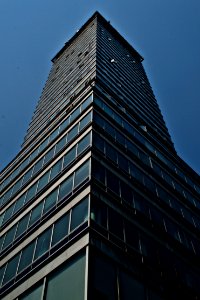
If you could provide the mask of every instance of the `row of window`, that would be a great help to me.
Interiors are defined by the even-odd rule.
[[[35,285],[18,298],[18,300],[58,300],[56,299],[62,300],[71,299],[76,300],[80,300],[84,299],[85,285],[85,275],[86,259],[85,253],[80,253],[60,266],[54,271],[47,275],[39,284]],[[154,299],[157,300],[162,300],[160,299]]]
[[[117,176],[97,162],[93,162],[93,168],[92,175],[106,187],[107,191],[111,191],[115,197],[119,198],[120,197],[122,201],[131,206],[137,211],[145,217],[149,222],[154,224],[157,228],[163,232],[167,233],[174,239],[181,243],[187,248],[194,253],[198,255],[200,254],[199,241],[192,236],[164,214],[164,213],[159,210],[151,204],[143,197],[132,189],[131,187],[121,180]],[[137,172],[135,172],[136,176],[135,177],[136,181],[141,176],[137,177]]]
[[[24,193],[4,212],[1,217],[1,225],[5,224],[9,219],[25,205],[32,200],[33,197],[52,180],[56,176],[61,172],[61,170],[70,165],[76,158],[79,155],[91,144],[91,134],[88,134],[75,146],[69,151],[49,170],[37,181]],[[82,180],[82,176],[87,175],[88,177],[88,173],[84,174],[86,170],[88,172],[89,163],[84,164],[75,172],[67,180],[69,189],[68,193],[72,191],[76,186],[80,184]]]
[[[200,194],[200,187],[196,184],[186,175],[176,166],[170,161],[159,151],[134,129],[134,127],[127,122],[124,118],[119,115],[112,109],[102,100],[100,100],[96,97],[95,96],[94,102],[103,110],[116,121],[119,125],[125,129],[147,148],[150,151],[155,155],[176,174],[180,177],[194,189]]]
[[[56,128],[28,157],[12,172],[12,174],[5,179],[1,186],[1,189],[7,185],[10,181],[16,177],[18,173],[26,167],[42,150],[54,139],[68,126],[72,123],[74,119],[80,115],[90,104],[92,101],[92,95],[89,96],[89,97],[85,99],[83,103],[76,108],[60,125]]]
[[[90,112],[84,117],[74,126],[73,125],[72,129],[67,132],[61,140],[60,139],[56,145],[55,145],[42,157],[40,159],[35,165],[25,173],[23,177],[16,182],[4,195],[2,198],[2,202],[3,204],[8,202],[11,197],[16,193],[17,193],[20,188],[34,175],[51,159],[67,144],[77,135],[91,122],[92,118],[92,112]]]
[[[75,174],[70,176],[64,181],[55,189],[43,200],[30,211],[3,235],[0,240],[0,249],[3,250],[5,249],[14,242],[22,237],[27,230],[33,225],[41,219],[52,209],[59,205],[60,201],[70,195],[74,189],[87,179],[89,165],[84,165],[76,171],[76,177]],[[16,206],[17,204],[18,211],[22,206],[24,204],[28,202],[20,203],[21,207],[19,207],[19,203],[16,202],[15,206],[13,206],[13,216],[16,211]],[[4,218],[8,216],[6,214]],[[3,223],[7,222],[3,220]]]
[[[137,180],[152,193],[156,196],[159,196],[167,205],[175,210],[184,218],[188,221],[194,226],[200,229],[200,220],[197,216],[193,215],[190,211],[172,196],[166,192],[157,184],[147,176],[144,173],[144,172],[137,167],[131,162],[121,154],[112,146],[98,135],[95,133],[93,136],[93,143],[96,148],[100,151],[109,159],[119,167],[119,169],[124,171],[129,174],[132,178]],[[171,177],[162,170],[158,165],[151,161],[151,164],[149,158],[133,144],[130,141],[128,149],[137,156],[139,156],[142,161],[149,166],[153,165],[153,169],[157,174],[159,171],[159,176],[163,178],[167,183],[172,185],[173,181],[168,181]],[[174,186],[178,192],[179,191],[177,182]]]
[[[150,163],[149,158],[147,155],[140,150],[132,143],[127,139],[117,130],[107,121],[101,117],[100,116],[99,114],[95,113],[94,116],[94,121],[103,129],[113,138],[119,143],[121,144],[127,149],[134,153],[135,151],[136,156],[139,156],[141,160],[147,164],[147,165],[152,166]],[[171,178],[171,182],[173,181],[174,183],[173,188],[177,187],[176,188],[176,190],[183,196],[188,199],[191,203],[197,207],[200,207],[200,203],[197,199],[193,197],[191,193],[187,191],[177,182],[169,175],[164,171],[163,167],[162,170],[163,174],[165,173],[165,176],[162,176],[165,181],[168,181],[169,176]],[[123,120],[123,123],[124,128],[130,132],[139,142],[146,146],[147,144],[146,140],[136,131],[135,131],[131,125]],[[117,113],[115,119],[121,126],[120,122],[121,118],[121,116],[119,119]],[[111,112],[111,110],[109,114],[110,116]]]
[[[42,256],[60,241],[67,236],[82,224],[88,220],[88,198],[86,198],[77,205],[71,209],[68,213],[64,215],[60,218],[52,225],[42,233],[18,253],[10,260],[2,266],[1,272],[0,285],[4,285],[21,272],[28,267]]]

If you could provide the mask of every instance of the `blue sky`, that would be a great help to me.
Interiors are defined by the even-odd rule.
[[[92,14],[97,10],[137,49],[144,58],[144,66],[160,107],[178,153],[193,169],[200,173],[200,77],[200,0],[173,0],[163,1],[159,0],[111,1],[98,1],[82,0],[78,1],[54,0],[0,0],[0,37],[1,41],[0,52],[0,85],[1,89],[0,98],[0,169],[6,166],[19,151],[34,110],[48,75],[51,65],[51,59],[71,36],[75,33]]]

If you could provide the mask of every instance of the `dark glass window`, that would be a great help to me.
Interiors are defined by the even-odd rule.
[[[105,183],[105,168],[99,163],[95,161],[92,161],[92,172],[95,179],[103,183],[104,185]]]
[[[14,258],[9,261],[7,266],[3,281],[3,285],[4,284],[10,280],[11,278],[15,276],[17,269],[19,258],[19,254],[17,254]]]
[[[80,107],[76,108],[78,109],[75,109],[71,115],[70,122],[72,122],[80,113]]]
[[[29,265],[31,264],[33,258],[33,254],[35,245],[35,241],[32,242],[22,250],[22,254],[21,256],[19,265],[18,269],[18,273],[22,271],[24,269]]]
[[[64,136],[57,144],[56,146],[55,153],[57,153],[65,146],[66,142],[66,136]]]
[[[80,300],[84,299],[85,281],[85,256],[79,256],[69,261],[63,266],[51,274],[50,275],[47,281],[46,300],[57,300],[55,299],[64,300],[68,299],[73,300]]]
[[[95,258],[93,264],[92,263],[93,268],[92,275],[91,277],[93,290],[91,299],[101,300],[105,299],[106,300],[116,300],[117,298],[117,279],[115,267],[107,260],[102,257],[95,256]]]
[[[42,157],[35,165],[33,172],[33,174],[35,174],[41,169],[43,162],[44,157]]]
[[[120,195],[119,188],[119,181],[118,177],[114,175],[114,174],[109,171],[107,171],[107,187],[117,194]]]
[[[33,208],[30,219],[29,223],[29,227],[30,226],[34,223],[39,219],[40,219],[42,211],[43,205],[43,201],[41,202],[34,208]]]
[[[25,199],[25,203],[30,201],[32,197],[33,198],[34,197],[36,192],[37,186],[38,183],[36,181],[36,183],[32,185],[33,186],[29,188],[27,192],[26,198]]]
[[[60,132],[69,125],[69,117],[63,122],[62,123],[60,126]]]
[[[17,181],[13,188],[12,195],[14,195],[16,191],[18,191],[20,188],[22,184],[23,178],[21,178],[21,179]]]
[[[78,186],[80,184],[86,179],[88,178],[89,174],[89,161],[85,162],[87,163],[83,163],[85,164],[81,166],[75,173],[74,184],[74,188]]]
[[[7,233],[4,241],[3,248],[3,249],[7,247],[13,240],[15,235],[16,227],[16,225],[12,227]]]
[[[137,250],[139,250],[139,233],[137,228],[134,228],[134,225],[127,221],[125,221],[125,233],[126,243],[129,244],[129,245]]]
[[[52,149],[45,154],[45,156],[44,160],[43,165],[45,164],[53,157],[55,148],[54,146]]]
[[[31,173],[32,175],[33,168],[32,168],[27,172],[26,173],[24,176],[23,180],[23,184],[25,184],[31,177]]]
[[[132,190],[127,184],[122,181],[120,181],[121,193],[121,195],[122,199],[131,205],[133,205],[133,194]]]
[[[89,134],[83,138],[78,144],[77,151],[77,156],[87,148],[90,144],[90,134]]]
[[[107,208],[105,204],[99,201],[96,201],[96,198],[93,202],[92,200],[91,215],[91,219],[101,226],[107,228]]]
[[[92,95],[91,95],[82,103],[81,107],[82,111],[92,102]]]
[[[43,213],[44,214],[54,206],[57,200],[58,190],[58,188],[57,188],[52,192],[45,198],[45,202],[44,206]]]
[[[121,215],[113,210],[114,209],[109,209],[108,214],[109,231],[117,236],[121,239],[123,240],[123,219]]]
[[[43,187],[47,185],[49,179],[49,175],[50,171],[46,172],[39,180],[38,189],[37,187],[37,192],[41,190]]]
[[[116,131],[116,141],[121,144],[125,147],[125,138],[120,132]]]
[[[62,166],[62,159],[60,159],[51,169],[50,179],[49,182],[51,180],[58,175],[61,170]]]
[[[34,260],[38,258],[42,255],[49,249],[51,236],[52,228],[49,228],[45,231],[38,237],[37,242],[34,258]]]
[[[63,169],[64,168],[67,166],[75,159],[76,155],[76,147],[74,147],[68,152],[67,153],[64,157]]]
[[[145,300],[145,294],[144,285],[138,281],[128,274],[122,271],[120,271],[120,299],[123,300],[132,300],[134,294],[134,300]]]
[[[27,228],[28,223],[29,219],[29,215],[31,214],[28,214],[24,216],[18,223],[17,231],[16,232],[15,239],[23,233]]]
[[[118,162],[119,168],[123,170],[128,173],[129,173],[129,165],[128,161],[125,157],[118,153]]]
[[[59,191],[58,201],[59,201],[68,195],[72,192],[73,179],[73,175],[72,175],[66,179],[63,183],[61,183]]]
[[[14,209],[13,214],[15,213],[23,206],[26,194],[24,194],[19,198],[18,199],[16,202]]]
[[[68,132],[67,141],[68,142],[70,142],[78,133],[78,124],[76,125]]]
[[[91,120],[92,114],[90,113],[89,113],[80,121],[79,130],[80,132]]]
[[[107,122],[105,122],[105,131],[109,134],[114,138],[115,138],[115,129],[111,126],[113,125],[111,125]]]
[[[74,230],[74,229],[87,220],[88,220],[88,198],[87,198],[73,208],[71,214],[71,218],[70,231]]]
[[[117,163],[117,151],[111,146],[107,143],[106,144],[106,156],[114,162]]]
[[[98,136],[100,135],[94,134],[93,135],[93,145],[100,151],[104,153],[104,140],[100,137]]]
[[[13,208],[14,208],[13,205],[9,207],[6,211],[4,216],[3,223],[4,223],[12,216]]]
[[[63,216],[56,222],[55,223],[53,231],[53,236],[51,246],[55,245],[58,242],[67,235],[68,235],[69,219],[69,214]]]

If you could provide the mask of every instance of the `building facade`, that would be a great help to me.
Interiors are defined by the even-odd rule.
[[[177,154],[145,72],[142,63],[143,58],[97,11],[64,46],[52,60],[52,68],[35,111],[20,151],[13,161],[2,171],[1,182],[1,270],[0,279],[2,299],[35,300],[41,299],[100,300],[123,300],[200,299],[200,178]]]

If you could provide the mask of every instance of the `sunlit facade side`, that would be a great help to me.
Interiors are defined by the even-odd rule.
[[[199,279],[200,275],[200,178],[177,154],[142,64],[143,58],[99,13],[95,13],[52,59],[52,68],[28,129],[20,152],[2,172],[1,187],[1,268],[0,279],[2,299],[42,299],[51,300],[58,299],[125,300],[200,299]]]

